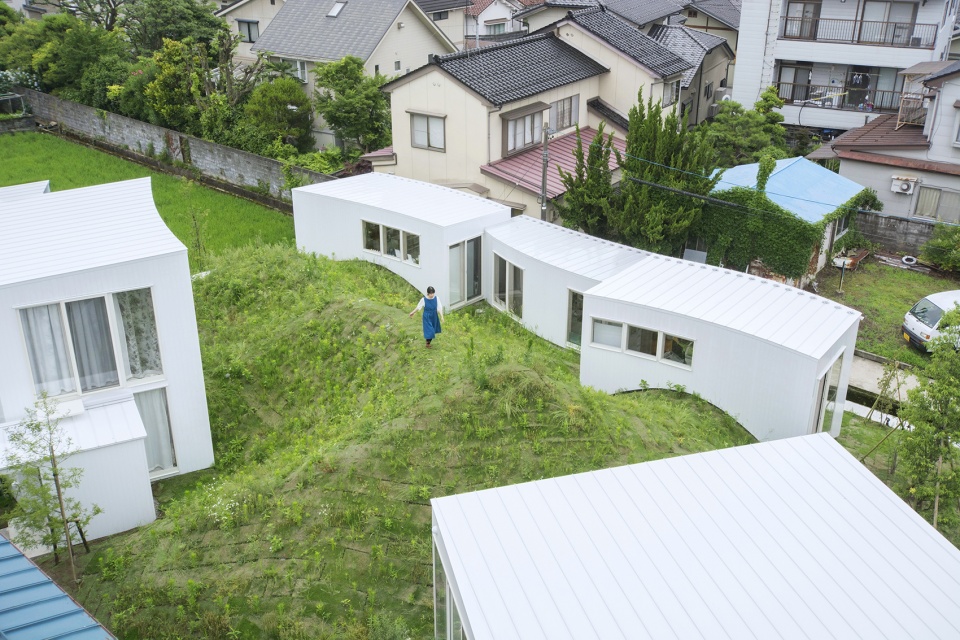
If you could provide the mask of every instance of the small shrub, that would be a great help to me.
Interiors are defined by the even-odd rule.
[[[924,261],[934,265],[940,269],[948,271],[960,271],[960,226],[941,224],[937,224],[932,237],[921,249],[921,257]]]

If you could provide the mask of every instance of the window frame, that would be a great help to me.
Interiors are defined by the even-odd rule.
[[[836,225],[835,229],[834,240],[838,239],[848,232],[850,226],[851,218],[854,213],[848,213],[836,219]]]
[[[570,128],[579,124],[579,94],[575,94],[550,103],[549,128],[555,132]],[[569,106],[563,111],[564,115],[569,116],[564,122],[560,122],[561,107],[569,101]]]
[[[361,230],[362,252],[385,258],[417,268],[421,268],[420,256],[423,255],[419,249],[417,262],[407,259],[408,237],[415,236],[419,240],[423,234],[414,233],[398,227],[361,218]],[[388,230],[397,232],[400,256],[395,255],[387,252],[387,238]],[[368,227],[376,227],[376,237],[379,249],[372,249],[367,246],[368,235],[367,233]]]
[[[452,300],[452,290],[450,293],[451,299],[448,301],[451,309],[472,303],[483,298],[482,276],[483,266],[482,251],[483,253],[483,244],[482,235],[480,235],[449,245],[447,250],[449,256],[449,252],[456,247],[460,252],[462,269],[459,274],[459,284],[463,297],[461,300],[455,303]],[[480,275],[480,279],[476,294],[472,296],[468,295],[472,283],[468,280],[469,250],[469,245],[474,242],[477,243],[475,249],[475,256],[480,255],[479,265],[475,272]]]
[[[259,21],[255,20],[237,19],[238,31],[241,37],[241,42],[251,44],[255,43],[260,38],[259,25]],[[256,36],[252,36],[252,28],[256,28]]]
[[[668,337],[677,340],[682,340],[690,343],[695,349],[696,340],[673,334],[669,334],[661,330],[658,342],[658,361],[662,362],[666,364],[687,370],[692,370],[692,357],[690,364],[666,358],[666,343]]]
[[[449,11],[434,11],[431,16],[432,21],[436,22],[445,20],[449,18]]]
[[[714,94],[714,84],[712,80],[705,85],[704,89],[704,93],[705,99],[712,99]]]
[[[306,61],[304,60],[284,58],[279,58],[281,63],[293,67],[293,77],[300,81],[302,84],[306,84],[308,80],[308,76],[306,66]]]
[[[927,220],[933,220],[942,223],[956,225],[960,224],[960,215],[959,213],[956,220],[945,220],[941,212],[943,207],[942,202],[945,193],[952,197],[960,197],[960,191],[955,191],[948,188],[933,186],[921,185],[917,186],[916,193],[917,193],[915,202],[913,216]],[[918,212],[921,202],[921,197],[925,190],[936,191],[936,203],[933,215]]]
[[[504,156],[516,154],[537,146],[542,143],[543,127],[543,111],[534,111],[534,112],[521,115],[514,118],[507,119],[503,122],[504,132]],[[523,126],[524,132],[527,128],[526,121],[529,117],[531,120],[531,125],[532,129],[531,134],[531,141],[520,146],[510,147],[515,141],[516,135],[510,136],[510,127],[511,123],[515,123],[524,122]],[[538,127],[536,120],[539,118],[539,136],[536,134]],[[514,131],[516,131],[517,124],[514,124]]]
[[[445,124],[446,116],[410,111],[410,131],[411,147],[416,148],[445,153],[446,149],[445,145],[446,141]],[[415,126],[416,118],[426,118],[426,123],[427,145],[417,144],[415,137]],[[431,146],[431,120],[439,120],[442,126],[443,136],[442,146]]]
[[[485,35],[503,35],[507,33],[506,28],[506,22],[497,22],[499,23],[487,24],[485,26]]]
[[[668,107],[674,105],[679,101],[680,91],[680,80],[676,80],[668,81],[664,81],[664,88],[662,102],[662,107]],[[669,95],[671,100],[667,102],[668,93],[667,92],[668,87],[673,87]]]
[[[624,330],[625,323],[621,321],[611,320],[606,318],[596,317],[591,317],[590,328],[590,345],[603,349],[623,352],[624,348]],[[620,329],[620,336],[619,345],[616,346],[596,341],[596,325],[598,322],[602,324],[613,325],[619,325]]]
[[[413,266],[420,267],[420,259],[421,251],[420,240],[421,234],[401,230],[401,251],[402,261]],[[410,258],[409,254],[408,239],[411,235],[417,238],[417,252],[416,261]]]
[[[663,338],[663,332],[632,324],[624,323],[626,327],[624,343],[624,352],[631,355],[654,361],[657,360],[662,348]],[[630,329],[634,329],[655,334],[654,351],[652,354],[635,350],[630,348]]]
[[[523,286],[525,269],[521,268],[517,265],[495,252],[494,251],[493,270],[493,297],[494,306],[515,318],[521,320],[523,319]],[[521,275],[521,283],[520,294],[521,298],[520,311],[518,315],[512,305],[513,298],[514,270],[519,271]],[[498,272],[499,262],[503,262],[505,273],[504,282],[503,303],[498,297]]]
[[[579,351],[582,347],[583,342],[584,314],[584,297],[582,292],[572,289],[568,289],[567,320],[566,337],[565,341],[567,345]],[[574,298],[580,296],[580,328],[579,343],[574,342],[570,339],[574,317]]]

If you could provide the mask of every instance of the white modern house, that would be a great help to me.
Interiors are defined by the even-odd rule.
[[[421,291],[433,284],[443,304],[454,307],[484,298],[541,337],[561,346],[581,349],[580,383],[611,393],[627,390],[682,387],[703,397],[731,415],[761,441],[827,431],[838,435],[860,313],[793,287],[746,274],[643,252],[525,216],[511,218],[508,208],[450,188],[382,174],[368,174],[294,189],[293,196],[297,244],[301,249],[340,259],[363,259],[389,268]]]
[[[960,635],[960,551],[831,438],[825,435],[810,435],[432,499],[435,637],[444,640],[660,640],[666,638],[842,638],[848,640],[948,640]]]
[[[106,536],[150,522],[155,518],[150,481],[204,468],[214,461],[186,247],[166,227],[155,208],[149,178],[128,181],[71,190],[14,198],[0,189],[0,354],[0,459],[5,460],[8,444],[5,426],[19,422],[41,392],[57,401],[63,427],[79,451],[68,462],[85,470],[77,499],[103,508],[85,533],[91,538]]]
[[[796,0],[744,0],[742,7],[733,100],[751,106],[766,87],[776,85],[786,104],[782,109],[786,124],[842,131],[861,126],[881,114],[898,112],[904,90],[904,77],[899,72],[919,63],[945,59],[949,50],[958,4],[952,0],[908,2],[826,0],[811,2]]]
[[[824,431],[838,436],[860,318],[858,312],[797,288],[748,274],[653,254],[583,293],[584,336],[581,351],[581,383],[610,393],[645,388],[681,388],[697,394],[733,416],[759,440],[764,441]]]
[[[453,309],[481,298],[489,291],[489,276],[483,276],[482,263],[484,229],[510,219],[510,209],[490,200],[452,189],[385,174],[372,173],[293,189],[294,218],[297,246],[302,250],[337,259],[363,259],[380,265],[402,277],[423,293],[428,286],[434,286],[443,306]]]

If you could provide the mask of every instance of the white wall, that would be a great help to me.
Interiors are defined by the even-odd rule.
[[[264,32],[284,4],[285,0],[253,0],[235,8],[223,16],[231,33],[239,34],[238,20],[257,22],[260,35]],[[253,61],[258,56],[250,50],[253,43],[245,42],[240,42],[237,47],[234,58],[241,61]]]
[[[587,295],[584,302],[584,329],[581,353],[581,383],[608,392],[639,389],[643,380],[650,388],[666,388],[670,385],[681,385],[690,393],[696,393],[732,416],[760,441],[803,435],[812,432],[816,411],[815,403],[819,361],[751,336],[703,321],[650,308]],[[592,318],[605,319],[663,332],[695,341],[692,367],[688,368],[592,343]],[[836,347],[846,346],[852,357],[856,334],[855,326]]]
[[[906,217],[912,217],[916,209],[920,189],[916,189],[911,196],[891,191],[892,175],[918,178],[918,185],[950,190],[960,192],[960,176],[932,172],[845,159],[841,159],[839,175],[876,190],[878,197],[884,205],[882,214]]]
[[[382,75],[389,76],[402,74],[426,65],[430,54],[444,54],[456,51],[456,47],[435,31],[433,23],[427,17],[425,22],[421,12],[408,4],[392,24],[366,62],[365,67],[367,74],[373,75],[378,65]],[[397,61],[400,63],[400,70],[395,69]]]
[[[479,15],[475,16],[468,15],[466,25],[466,37],[476,36],[478,31],[481,36],[488,34],[487,25],[488,21],[503,21],[505,33],[521,30],[523,24],[519,21],[513,21],[512,17],[517,9],[509,3],[502,0],[494,0],[491,4],[486,7]]]
[[[102,296],[106,294],[151,287],[164,376],[145,383],[131,381],[122,383],[132,392],[143,391],[163,386],[167,389],[168,407],[179,472],[183,473],[209,467],[214,461],[192,289],[186,250],[177,253],[14,285],[0,288],[0,348],[4,366],[0,367],[0,399],[7,422],[19,420],[34,402],[35,391],[17,308]],[[99,393],[109,393],[113,389],[83,394],[83,400],[95,399]]]

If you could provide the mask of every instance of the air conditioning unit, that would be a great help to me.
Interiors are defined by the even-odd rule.
[[[913,194],[917,183],[917,178],[913,177],[893,176],[892,177],[891,191],[897,193],[908,195]]]
[[[714,104],[709,105],[707,113],[707,118],[714,118],[718,113],[720,105],[716,103],[712,103]]]
[[[714,92],[714,100],[718,103],[726,99],[730,99],[729,97],[731,93],[731,88],[727,87],[717,88]]]

